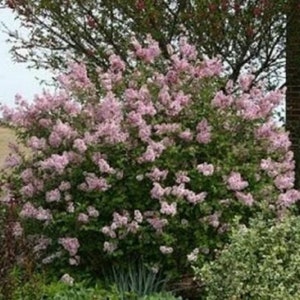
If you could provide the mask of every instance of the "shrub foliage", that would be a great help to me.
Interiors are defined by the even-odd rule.
[[[20,219],[16,226],[16,236],[23,234],[34,243],[33,252],[44,265],[54,266],[55,270],[73,272],[67,269],[96,272],[116,264],[123,264],[136,258],[144,261],[151,268],[168,270],[173,277],[190,271],[190,263],[197,259],[201,261],[213,256],[216,248],[222,247],[234,218],[239,215],[241,223],[247,224],[250,217],[262,212],[269,217],[277,216],[299,199],[299,192],[293,189],[294,175],[294,163],[287,132],[277,127],[272,118],[272,110],[282,101],[283,91],[267,92],[262,85],[252,85],[252,75],[242,75],[237,86],[221,77],[221,62],[216,59],[199,60],[195,48],[182,36],[176,49],[168,48],[171,59],[164,59],[156,42],[149,37],[143,45],[133,38],[129,52],[130,67],[126,67],[123,61],[115,54],[110,55],[110,67],[106,70],[98,69],[99,89],[88,78],[85,66],[79,63],[71,63],[69,72],[58,77],[62,89],[54,94],[45,92],[35,98],[32,104],[17,96],[17,109],[2,108],[4,119],[15,127],[20,141],[30,148],[32,154],[26,155],[15,146],[15,152],[6,159],[7,173],[3,176],[5,195],[1,203],[14,206]]]
[[[299,280],[300,264],[300,222],[299,217],[287,217],[282,222],[264,221],[260,220],[253,221],[249,228],[243,227],[234,231],[231,244],[222,251],[217,259],[213,262],[208,263],[201,269],[196,268],[196,273],[201,279],[205,281],[208,294],[206,299],[268,299],[271,297],[275,299],[300,299],[300,284]]]

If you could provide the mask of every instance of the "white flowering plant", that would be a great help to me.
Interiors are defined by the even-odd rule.
[[[300,295],[300,285],[298,277],[300,270],[300,221],[299,217],[291,216],[286,216],[281,220],[269,220],[255,219],[250,221],[250,226],[238,226],[233,231],[230,244],[217,254],[217,258],[214,261],[208,262],[201,266],[194,265],[195,276],[203,282],[206,292],[203,292],[204,299],[211,300],[226,299],[267,299],[271,297],[274,299],[283,300],[299,299]]]

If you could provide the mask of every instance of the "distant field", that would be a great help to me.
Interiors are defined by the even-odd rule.
[[[15,141],[15,136],[13,131],[9,129],[2,127],[0,127],[0,166],[2,166],[6,156],[8,155],[10,151],[9,152],[8,144]]]

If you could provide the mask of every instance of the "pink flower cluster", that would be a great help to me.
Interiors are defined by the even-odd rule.
[[[243,180],[241,174],[237,172],[231,172],[227,179],[228,189],[235,191],[239,191],[245,189],[249,184],[247,181]]]
[[[80,246],[79,242],[77,238],[66,237],[64,238],[59,238],[59,245],[60,243],[67,252],[68,250],[69,255],[71,256],[75,256],[77,253]]]
[[[51,221],[53,217],[49,209],[45,209],[41,207],[37,208],[34,207],[30,202],[26,202],[23,206],[21,211],[20,212],[20,216],[23,218],[33,218],[42,221]]]

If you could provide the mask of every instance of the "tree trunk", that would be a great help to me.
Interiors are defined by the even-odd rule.
[[[295,155],[296,165],[296,186],[300,188],[300,116],[300,11],[299,0],[289,0],[289,12],[287,16],[287,29],[286,52],[286,82],[287,86],[286,103],[286,127],[289,132],[290,130],[290,137],[292,141],[292,147]]]

